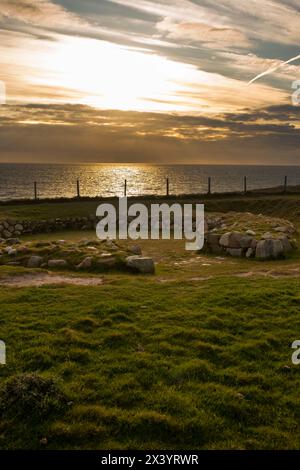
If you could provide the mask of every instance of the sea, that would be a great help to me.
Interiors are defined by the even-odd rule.
[[[208,177],[211,181],[211,193],[223,193],[244,190],[244,182],[246,177],[248,190],[278,187],[283,185],[286,176],[289,187],[300,185],[300,166],[254,166],[220,165],[162,165],[140,164],[30,164],[2,163],[0,167],[0,200],[22,199],[35,197],[34,188],[36,182],[36,194],[38,198],[53,198],[64,197],[71,198],[77,195],[78,185],[81,196],[95,197],[100,196],[123,196],[126,179],[127,196],[146,195],[166,195],[167,178],[169,186],[169,194],[174,195],[207,193],[208,187]]]

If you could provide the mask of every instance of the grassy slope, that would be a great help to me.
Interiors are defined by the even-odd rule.
[[[181,201],[185,203],[192,202],[203,202],[207,211],[225,212],[233,210],[236,211],[246,211],[281,217],[289,217],[294,221],[300,220],[300,195],[294,195],[269,195],[259,196],[255,195],[243,196],[224,196],[220,197],[216,196],[202,196],[198,198],[156,198],[155,202],[176,202]],[[96,208],[104,200],[99,200],[77,201],[72,200],[64,202],[49,202],[10,204],[0,204],[0,220],[5,218],[22,219],[43,219],[61,217],[69,217],[86,216],[96,213]],[[133,198],[132,201],[144,202],[149,204],[150,198]],[[105,202],[115,202],[117,199],[106,199]]]
[[[41,448],[40,439],[47,436],[49,449],[86,448],[219,448],[299,448],[300,438],[297,432],[300,404],[298,391],[300,383],[299,368],[291,363],[291,344],[299,335],[299,279],[250,278],[244,279],[231,276],[236,271],[286,268],[299,264],[298,257],[277,263],[261,263],[233,259],[218,263],[206,255],[194,262],[193,254],[184,252],[179,242],[160,241],[152,244],[141,242],[145,251],[160,261],[156,277],[129,276],[124,274],[105,276],[106,284],[96,287],[54,286],[22,289],[0,288],[1,315],[0,320],[0,336],[7,344],[7,367],[0,367],[1,387],[12,377],[31,372],[58,380],[58,387],[67,396],[68,406],[59,412],[37,418],[35,414],[18,415],[18,402],[13,411],[5,410],[0,418],[0,448]],[[298,200],[296,196],[289,196],[285,199],[240,199],[234,203],[229,200],[209,200],[215,210],[249,210],[279,215],[296,220]],[[71,233],[57,236],[78,239],[90,234]],[[211,280],[190,281],[193,276],[213,275]],[[0,276],[20,269],[2,267]],[[22,206],[4,206],[16,215]],[[78,215],[78,203],[73,202],[74,215]],[[56,238],[50,234],[35,238]],[[49,213],[45,205],[44,217]]]
[[[1,337],[6,339],[8,351],[8,365],[0,369],[2,379],[25,372],[34,371],[50,377],[58,377],[60,389],[66,394],[70,402],[66,411],[37,421],[30,413],[22,419],[8,412],[0,423],[0,448],[39,448],[40,437],[48,437],[48,448],[219,448],[299,448],[300,438],[297,431],[300,407],[299,394],[300,380],[297,367],[291,364],[291,342],[296,338],[300,327],[299,310],[299,280],[239,280],[226,277],[199,283],[174,283],[158,284],[155,279],[124,276],[102,287],[82,288],[67,286],[24,289],[1,289]]]

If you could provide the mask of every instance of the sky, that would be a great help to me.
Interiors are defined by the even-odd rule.
[[[285,63],[300,54],[300,0],[218,0],[55,0],[0,0],[0,162],[100,162],[242,164],[300,164],[300,107],[292,104],[293,82],[300,79],[300,59]]]

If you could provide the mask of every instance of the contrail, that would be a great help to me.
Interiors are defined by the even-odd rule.
[[[248,82],[247,86],[248,85],[252,84],[255,81],[262,77],[274,72],[285,65],[297,60],[300,59],[300,55],[298,55],[282,63],[275,65],[271,66],[269,69],[264,72],[261,73]]]

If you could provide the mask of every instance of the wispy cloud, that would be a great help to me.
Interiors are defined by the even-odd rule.
[[[1,0],[0,19],[5,19],[15,20],[22,23],[43,26],[47,28],[56,27],[80,26],[83,23],[79,16],[67,10],[60,5],[49,0]]]
[[[287,65],[295,61],[300,59],[300,55],[298,55],[286,61],[274,61],[274,64],[270,66],[267,70],[257,75],[252,79],[248,82],[248,85],[252,84],[254,82],[259,79],[263,77],[271,74],[277,71]]]

